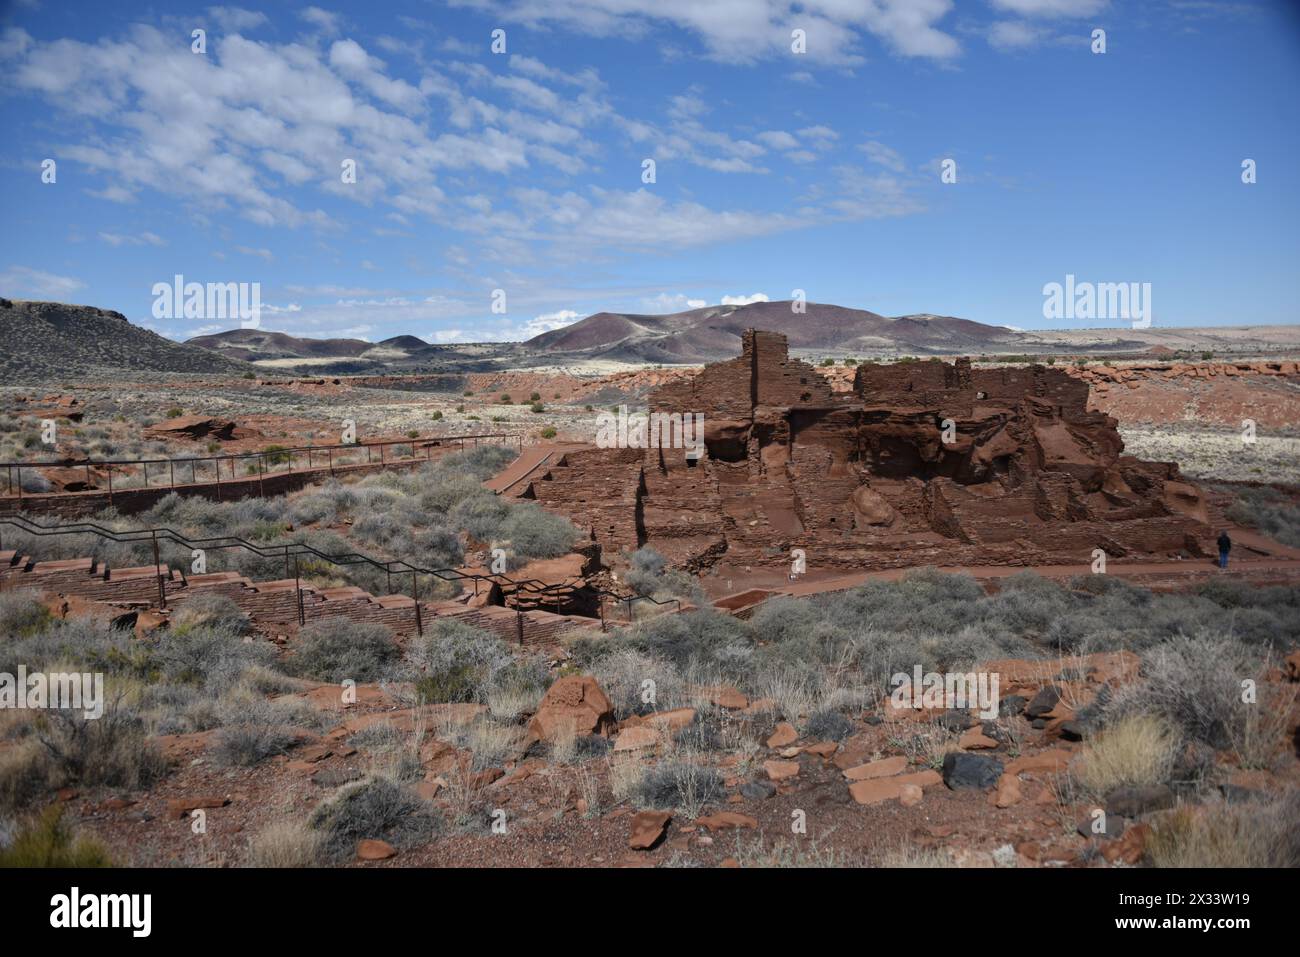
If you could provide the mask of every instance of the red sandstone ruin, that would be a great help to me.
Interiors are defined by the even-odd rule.
[[[530,482],[524,493],[589,529],[608,562],[648,542],[678,567],[697,571],[718,563],[774,567],[789,564],[792,548],[804,549],[809,568],[863,569],[931,565],[1032,565],[1089,563],[1098,547],[1110,557],[1179,558],[1205,555],[1212,515],[1198,488],[1181,478],[1176,465],[1126,457],[1113,417],[1088,410],[1089,384],[1045,366],[973,369],[968,359],[859,365],[851,393],[837,393],[811,365],[789,357],[785,336],[749,329],[740,357],[706,366],[698,376],[661,385],[650,395],[649,411],[704,414],[706,455],[692,462],[685,449],[594,449],[572,452]],[[956,425],[952,443],[943,442],[944,419]]]

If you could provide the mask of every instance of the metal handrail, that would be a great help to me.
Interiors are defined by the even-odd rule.
[[[23,469],[84,467],[89,481],[91,468],[105,467],[108,477],[108,495],[113,495],[112,476],[115,467],[130,466],[142,467],[144,472],[144,488],[176,488],[175,473],[177,464],[191,469],[191,484],[221,484],[221,464],[229,461],[231,481],[251,480],[249,476],[236,475],[234,463],[240,460],[256,459],[259,463],[255,478],[260,482],[266,475],[293,473],[293,456],[305,454],[307,458],[306,471],[312,471],[312,456],[322,454],[328,459],[325,468],[334,471],[333,454],[337,451],[367,450],[367,464],[372,464],[370,449],[379,448],[380,464],[385,465],[384,448],[397,445],[412,445],[412,457],[398,461],[419,461],[414,452],[416,445],[427,443],[429,460],[435,443],[458,443],[463,450],[465,440],[496,439],[513,438],[522,451],[523,434],[498,432],[451,435],[420,436],[397,439],[370,440],[347,443],[268,449],[239,453],[188,456],[175,458],[101,459],[68,457],[61,460],[0,462],[6,474],[6,487],[2,497],[23,498],[21,473]],[[167,486],[150,486],[148,480],[149,465],[166,465],[170,471]],[[198,463],[215,462],[215,483],[199,483],[196,478]],[[269,463],[287,456],[289,467],[278,474],[269,467]],[[95,494],[91,492],[54,494]]]
[[[263,558],[284,558],[287,578],[291,557],[298,600],[299,624],[305,624],[298,559],[304,556],[320,559],[334,566],[368,565],[386,573],[391,594],[393,574],[412,573],[412,598],[415,603],[417,632],[423,634],[418,588],[418,575],[429,575],[443,581],[474,581],[476,595],[479,582],[512,587],[516,613],[522,616],[519,600],[521,592],[542,596],[566,587],[562,582],[549,584],[537,579],[516,580],[499,573],[482,574],[451,568],[426,569],[402,560],[380,560],[358,552],[330,555],[302,542],[260,545],[234,536],[223,536],[191,539],[176,530],[164,527],[119,531],[88,522],[49,526],[34,522],[20,515],[0,516],[0,525],[10,525],[35,536],[90,535],[122,544],[151,543],[159,593],[159,607],[166,608],[166,593],[158,546],[160,542],[169,542],[190,550],[216,551],[232,548],[241,548]],[[680,599],[660,600],[648,595],[624,596],[593,585],[584,579],[581,585],[600,598],[602,625],[605,598],[627,604],[628,620],[632,621],[632,604],[636,601],[648,601],[656,605],[676,604],[677,612],[681,611]],[[0,551],[3,551],[3,537],[0,533]]]

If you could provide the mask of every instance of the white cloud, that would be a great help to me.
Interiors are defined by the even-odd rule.
[[[1046,34],[1042,29],[1023,21],[997,21],[990,27],[988,38],[990,45],[1001,50],[1022,49],[1036,45]]]
[[[662,293],[652,298],[641,299],[642,307],[652,314],[671,314],[704,307],[708,304],[706,300],[697,298],[690,298],[681,293],[672,294]]]
[[[799,141],[790,133],[783,131],[766,131],[756,135],[756,139],[773,149],[784,150],[796,149],[799,145]]]
[[[894,172],[902,172],[905,168],[905,163],[900,153],[889,146],[876,141],[870,141],[861,145],[860,149],[865,153],[870,161]]]
[[[100,231],[97,236],[106,243],[114,247],[149,245],[159,247],[166,246],[167,242],[156,234],[146,231],[136,235],[129,235],[104,231]]]
[[[265,14],[237,7],[225,6],[213,6],[207,8],[207,13],[223,29],[230,32],[238,32],[252,30],[269,22]]]
[[[537,316],[525,323],[522,328],[522,338],[527,339],[540,334],[569,326],[583,318],[581,314],[572,310],[560,310],[555,312]]]
[[[1083,17],[1093,15],[1108,7],[1108,0],[990,0],[991,5],[996,9],[1023,16],[1052,17]]]
[[[60,301],[67,301],[69,296],[76,291],[85,287],[85,283],[77,278],[63,276],[24,266],[12,265],[0,273],[0,287],[7,297],[45,299]]]
[[[721,305],[746,305],[758,302],[768,302],[770,300],[767,294],[759,292],[749,295],[724,295],[721,299]]]
[[[731,62],[750,63],[766,57],[789,54],[792,28],[806,30],[808,58],[832,63],[853,64],[863,60],[857,49],[863,34],[871,34],[900,55],[944,59],[956,56],[961,51],[956,39],[937,26],[953,8],[951,0],[766,0],[728,0],[724,2],[698,2],[691,0],[571,0],[461,0],[489,12],[492,16],[533,26],[561,25],[578,32],[599,36],[643,37],[652,29],[670,24],[700,39],[708,56]]]
[[[299,11],[299,17],[316,28],[322,33],[330,36],[337,35],[339,31],[339,15],[314,6],[310,6]]]

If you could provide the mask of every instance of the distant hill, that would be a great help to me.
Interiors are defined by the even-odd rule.
[[[412,335],[399,335],[377,342],[349,338],[315,339],[258,329],[241,328],[192,338],[186,344],[240,360],[278,367],[297,368],[319,374],[360,374],[392,371],[411,372],[443,371],[465,367],[473,370],[492,367],[493,360],[514,356],[520,347],[517,343],[431,344]]]
[[[215,334],[200,336],[187,341],[187,345],[197,346],[245,361],[260,361],[294,359],[358,359],[373,358],[379,361],[393,361],[411,358],[423,358],[434,351],[434,347],[412,335],[401,335],[376,343],[364,340],[347,338],[313,339],[265,330],[240,328]]]
[[[888,318],[872,312],[825,304],[806,303],[803,312],[794,312],[790,300],[733,306],[712,306],[666,315],[598,313],[571,325],[539,335],[523,344],[523,349],[536,353],[658,363],[695,363],[713,361],[739,354],[742,331],[752,327],[787,334],[792,350],[855,352],[903,351],[922,354],[985,351],[1018,345],[1022,337],[1013,330],[953,317],[916,315]]]
[[[0,382],[7,384],[32,384],[75,376],[109,376],[125,372],[222,374],[241,375],[253,367],[193,345],[177,343],[132,323],[121,313],[94,307],[41,301],[0,299]]]

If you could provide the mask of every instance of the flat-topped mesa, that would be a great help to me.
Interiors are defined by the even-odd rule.
[[[812,365],[789,357],[785,335],[748,329],[740,357],[708,365],[695,377],[659,386],[649,397],[650,412],[705,416],[704,455],[696,457],[689,448],[598,450],[571,457],[531,485],[539,502],[591,527],[609,562],[635,545],[650,544],[678,566],[697,571],[721,561],[731,565],[789,566],[791,549],[803,548],[810,568],[880,568],[935,564],[1090,564],[1098,547],[1111,556],[1185,557],[1206,554],[1210,514],[1198,488],[1180,479],[1176,465],[1144,462],[1125,456],[1114,418],[1088,410],[1088,385],[1060,370],[1039,366],[973,370],[969,359],[860,365],[850,394],[836,393]],[[597,519],[585,494],[593,483],[604,485]]]

